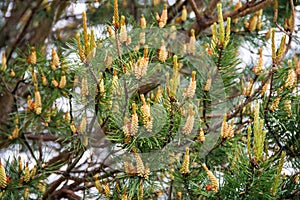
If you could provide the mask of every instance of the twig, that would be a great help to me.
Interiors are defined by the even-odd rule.
[[[171,180],[170,186],[168,194],[168,200],[172,200],[172,194],[173,184],[173,180]]]
[[[196,4],[194,0],[190,0],[189,2],[196,16],[197,21],[201,19],[201,16],[199,12],[198,11],[197,5]]]
[[[51,184],[49,188],[44,194],[42,198],[44,200],[48,199],[48,197],[51,193],[55,191],[55,190],[62,182],[66,180],[66,179],[65,177],[61,177],[55,181]]]

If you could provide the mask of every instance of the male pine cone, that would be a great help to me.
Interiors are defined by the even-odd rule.
[[[0,188],[5,188],[7,186],[7,182],[5,169],[0,160]]]

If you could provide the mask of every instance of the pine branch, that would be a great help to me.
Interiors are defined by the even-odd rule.
[[[274,0],[263,0],[256,3],[254,2],[250,2],[245,4],[239,9],[234,11],[230,11],[223,13],[223,16],[224,20],[227,20],[228,16],[229,17],[233,19],[242,17],[255,12],[269,5]],[[212,25],[213,23],[218,21],[217,15],[211,18],[207,18],[204,14],[200,17],[200,19],[194,22],[187,32],[188,34],[192,28],[193,29],[195,30],[195,34],[196,36],[198,35],[204,30]]]

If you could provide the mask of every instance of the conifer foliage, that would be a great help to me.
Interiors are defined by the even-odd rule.
[[[300,167],[299,139],[300,129],[300,61],[295,46],[299,45],[299,6],[293,1],[266,0],[254,1],[205,1],[200,4],[195,1],[178,1],[173,5],[153,0],[154,7],[141,14],[138,24],[122,8],[128,6],[123,2],[115,0],[110,2],[111,20],[101,24],[106,30],[100,35],[90,26],[89,13],[82,12],[82,29],[74,32],[74,37],[64,44],[57,44],[47,50],[29,45],[26,51],[17,51],[18,56],[7,59],[7,49],[3,49],[0,73],[1,105],[0,128],[0,199],[120,199],[124,200],[161,199],[296,199],[300,197],[299,171]],[[2,96],[14,103],[4,106]],[[245,52],[250,55],[246,58],[239,56]]]

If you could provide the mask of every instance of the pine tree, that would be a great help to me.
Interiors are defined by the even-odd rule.
[[[113,1],[93,13],[82,12],[82,29],[73,32],[74,37],[64,44],[57,43],[46,50],[30,44],[17,50],[17,57],[11,57],[12,49],[3,49],[0,73],[1,82],[0,155],[0,199],[159,199],[296,199],[300,197],[299,173],[300,165],[299,152],[300,98],[299,94],[300,62],[295,45],[299,45],[297,28],[299,24],[297,2],[273,0],[225,2],[211,1],[200,3],[193,1],[178,1],[174,5],[152,2],[155,7],[145,10],[134,4],[135,14],[126,13],[127,1]],[[109,19],[99,25],[106,29],[99,35],[92,27],[94,14],[108,8]],[[246,52],[250,54],[247,58],[239,56]],[[135,23],[138,14],[141,18]]]

